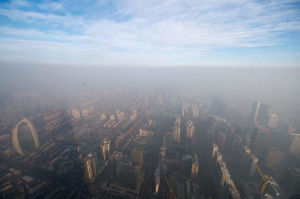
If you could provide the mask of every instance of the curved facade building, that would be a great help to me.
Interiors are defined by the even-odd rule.
[[[31,122],[31,121],[26,118],[22,119],[24,120],[19,121],[17,125],[14,128],[12,132],[12,142],[15,149],[20,155],[24,155],[24,153],[21,147],[19,142],[19,138],[18,134],[19,126],[25,123],[28,127],[30,130],[34,142],[35,148],[38,148],[40,144],[39,143],[39,139],[35,128]]]

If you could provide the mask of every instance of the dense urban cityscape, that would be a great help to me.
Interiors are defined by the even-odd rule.
[[[300,199],[300,0],[0,0],[0,199]]]
[[[182,92],[164,89],[132,90],[111,89],[100,92],[80,92],[44,100],[36,93],[29,92],[14,96],[10,101],[3,100],[1,107],[0,190],[0,198],[92,198],[165,199],[169,198],[178,199],[213,199],[266,198],[270,199],[291,198],[299,193],[300,177],[300,137],[295,126],[281,120],[280,115],[271,111],[268,104],[257,100],[248,105],[248,113],[245,115],[228,108],[219,95],[210,96],[208,102],[189,91]]]

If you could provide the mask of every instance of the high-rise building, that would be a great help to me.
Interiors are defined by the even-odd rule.
[[[255,124],[257,120],[258,113],[260,108],[261,102],[255,101],[254,100],[252,107],[250,115],[250,118],[253,122]]]
[[[182,108],[182,117],[184,117],[187,112],[188,114],[188,105],[184,102],[183,101]]]
[[[181,120],[180,116],[178,114],[175,119],[175,122],[177,123],[175,123],[178,128],[180,128]]]
[[[137,115],[137,111],[135,109],[130,117],[130,120],[133,121],[136,119]]]
[[[103,160],[108,160],[110,155],[110,140],[108,138],[104,138],[102,142],[101,147],[102,152]]]
[[[252,151],[260,156],[261,156],[261,153],[263,153],[265,149],[273,146],[273,136],[272,131],[269,130],[271,129],[261,128],[256,128],[253,130],[250,147]]]
[[[85,118],[89,116],[89,112],[88,109],[82,109],[81,111],[81,115],[84,119]]]
[[[269,114],[268,106],[260,102],[256,101],[254,101],[253,104],[250,115],[250,117],[254,123],[255,124],[263,125],[267,125],[268,124]]]
[[[85,171],[85,175],[88,181],[89,182],[93,182],[95,179],[97,175],[96,160],[97,160],[96,153],[88,153],[87,157],[84,159]]]
[[[257,120],[258,124],[265,124],[263,125],[267,124],[269,116],[269,113],[268,106],[264,104],[262,104],[261,103],[260,108],[258,112]]]
[[[157,195],[159,191],[160,183],[160,166],[158,166],[156,167],[155,176],[155,185],[154,194]]]
[[[149,137],[154,135],[154,132],[149,130],[141,129],[139,129],[139,136],[148,137]]]
[[[103,113],[100,115],[100,118],[103,122],[106,118],[106,115],[107,114]]]
[[[131,151],[131,162],[137,164],[141,165],[141,166],[143,165],[144,149],[140,147],[133,147]]]
[[[192,111],[193,115],[194,118],[198,118],[199,114],[199,110],[197,105],[195,103],[192,107]]]
[[[176,116],[176,120],[174,121],[174,125],[172,129],[172,132],[174,140],[179,143],[180,141],[180,139],[181,135],[180,137],[181,132],[180,127],[180,120],[181,122],[180,116]]]
[[[258,162],[258,158],[253,154],[252,154],[250,149],[246,146],[243,146],[243,152],[240,165],[241,169],[240,170],[245,174],[250,175],[248,176],[253,176],[256,170],[256,166]]]
[[[278,166],[281,162],[282,158],[283,160],[283,155],[279,150],[278,148],[272,147],[267,150],[267,155],[266,160],[265,162],[266,166],[271,167]]]
[[[177,128],[175,125],[172,129],[172,132],[174,140],[179,143],[180,141],[180,128]]]
[[[123,121],[125,118],[125,113],[118,110],[116,110],[115,113],[117,117],[117,118],[119,121]]]
[[[188,120],[186,124],[186,136],[189,138],[193,138],[194,136],[194,130],[195,132],[193,121],[189,120]]]
[[[223,132],[219,132],[216,136],[216,142],[219,147],[220,150],[223,150],[225,145],[226,137],[226,136]]]
[[[218,146],[216,144],[212,144],[212,155],[211,153],[212,157],[213,159],[216,155],[218,151]]]
[[[300,134],[291,133],[292,142],[290,146],[289,150],[292,154],[299,155],[300,155]]]
[[[240,152],[242,140],[241,136],[239,135],[233,134],[235,135],[230,136],[231,140],[230,138],[230,143],[229,147],[228,147],[232,154],[235,155],[236,155]]]
[[[278,116],[275,114],[270,114],[269,116],[268,123],[268,127],[275,129],[277,127],[278,121]]]
[[[291,169],[288,169],[287,173],[283,178],[284,186],[288,196],[289,197],[296,195],[296,194],[300,194],[300,188],[299,190],[300,182],[300,168],[295,168]]]
[[[81,118],[81,114],[80,111],[79,111],[76,109],[72,109],[71,112],[73,118],[77,120]]]
[[[191,173],[191,177],[195,179],[198,177],[199,169],[199,165],[198,158],[197,154],[194,154],[194,158],[192,164]]]
[[[143,178],[143,176],[141,170],[141,166],[139,165],[134,165],[127,163],[122,162],[118,165],[117,170],[117,172],[118,182],[123,186],[134,190],[138,188],[142,182]]]
[[[239,199],[241,198],[240,194],[235,185],[234,182],[231,177],[225,161],[221,158],[222,156],[218,151],[217,153],[216,164],[215,173],[217,189],[217,192],[219,196],[219,198],[230,199]]]

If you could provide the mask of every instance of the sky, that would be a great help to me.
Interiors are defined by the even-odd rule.
[[[11,64],[28,65],[32,64],[43,65],[118,66],[197,66],[264,67],[300,67],[300,0],[294,0],[140,0],[72,0],[52,1],[14,0],[8,1],[0,0],[0,65]]]

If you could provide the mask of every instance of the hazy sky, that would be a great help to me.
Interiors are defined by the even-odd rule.
[[[89,0],[37,1],[16,0],[6,1],[1,0],[0,5],[0,63],[20,63],[82,65],[104,65],[175,66],[296,66],[300,66],[300,0],[164,0]]]

